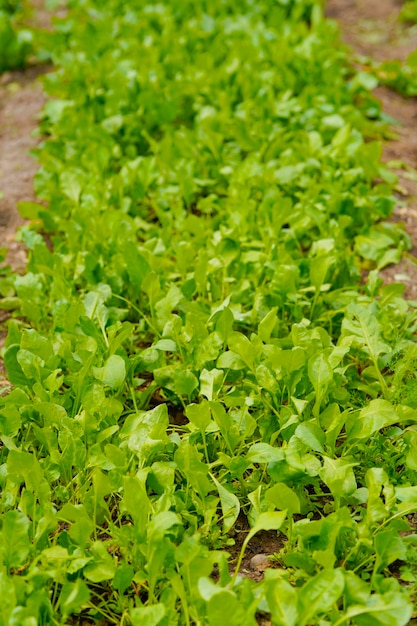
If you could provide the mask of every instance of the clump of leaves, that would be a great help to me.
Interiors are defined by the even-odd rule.
[[[417,52],[413,51],[407,58],[405,62],[399,60],[387,61],[380,64],[376,68],[375,73],[381,83],[384,84],[397,91],[404,96],[409,97],[417,96],[417,83],[416,79],[417,57]]]
[[[403,5],[399,14],[399,18],[400,22],[413,23],[417,22],[417,2],[414,0],[407,0]]]
[[[21,2],[20,2],[16,0],[0,0],[0,11],[2,11],[11,15],[17,12],[21,9]]]
[[[23,67],[27,58],[31,51],[33,38],[32,33],[29,29],[19,27],[18,22],[19,12],[22,4],[11,0],[0,0],[0,73],[10,69]]]

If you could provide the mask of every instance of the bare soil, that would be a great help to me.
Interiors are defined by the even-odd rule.
[[[34,200],[33,180],[37,167],[36,161],[30,156],[29,151],[36,147],[38,140],[33,134],[37,124],[37,117],[44,102],[44,96],[41,85],[37,79],[39,75],[45,71],[45,67],[30,67],[23,71],[7,73],[1,78],[0,85],[0,190],[4,196],[0,199],[0,240],[1,246],[7,246],[9,250],[8,260],[14,269],[18,269],[25,264],[25,253],[22,245],[15,241],[16,229],[24,223],[18,214],[17,205],[19,201]]]
[[[327,16],[338,21],[340,25],[344,41],[357,53],[380,61],[404,58],[417,48],[417,30],[398,22],[398,14],[405,0],[328,0],[326,12]]]

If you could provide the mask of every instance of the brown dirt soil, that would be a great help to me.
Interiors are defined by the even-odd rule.
[[[393,91],[381,86],[375,90],[375,95],[381,100],[384,112],[399,122],[395,129],[397,137],[384,145],[384,160],[401,162],[405,164],[405,168],[395,169],[398,176],[398,205],[393,213],[392,220],[403,222],[412,240],[412,249],[398,265],[387,267],[382,272],[382,276],[386,282],[402,282],[406,285],[405,296],[413,300],[417,300],[417,257],[417,224],[417,171],[417,128],[417,98],[405,99]],[[417,28],[399,24],[398,15],[403,0],[327,0],[327,15],[338,21],[343,39],[357,55],[357,65],[366,65],[366,58],[381,61],[397,59],[405,60],[410,53],[417,48]]]
[[[22,246],[14,240],[16,229],[24,223],[17,211],[18,201],[34,200],[33,183],[33,178],[38,166],[28,152],[37,145],[38,141],[32,134],[36,126],[36,118],[44,102],[44,97],[40,83],[37,79],[40,74],[44,72],[46,68],[37,66],[21,71],[4,74],[0,82],[0,189],[3,195],[0,201],[0,244],[9,248],[8,262],[17,269],[25,263],[25,254]]]
[[[281,550],[284,544],[284,540],[283,535],[276,531],[260,531],[250,541],[244,555],[239,573],[256,581],[262,580],[264,571],[269,567],[274,567],[274,562],[265,558],[257,565],[253,557],[259,556],[268,557],[272,557]],[[227,552],[231,555],[230,564],[230,570],[232,574],[235,570],[235,566],[245,539],[249,531],[249,524],[245,516],[241,513],[230,535],[234,539],[235,544],[226,548]]]
[[[398,15],[404,0],[327,0],[327,16],[338,21],[341,28],[344,41],[354,49],[360,55],[367,56],[379,61],[398,59],[404,59],[417,48],[417,30],[398,22]]]

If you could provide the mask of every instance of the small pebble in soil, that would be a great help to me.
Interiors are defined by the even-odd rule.
[[[267,555],[263,554],[258,554],[251,558],[250,563],[250,568],[255,571],[264,571],[269,567],[270,563],[270,561]]]

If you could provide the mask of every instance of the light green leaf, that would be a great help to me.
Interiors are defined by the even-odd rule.
[[[312,356],[308,363],[308,375],[310,380],[313,385],[316,395],[316,399],[313,411],[314,416],[317,418],[319,414],[321,402],[333,377],[333,371],[327,357],[323,352]]]
[[[329,384],[333,377],[333,371],[327,358],[324,353],[319,353],[310,358],[308,365],[308,375],[317,394],[322,394]]]
[[[173,340],[169,339],[162,339],[158,341],[157,341],[152,347],[157,350],[161,351],[170,352],[176,352],[177,350],[177,346],[175,342]]]
[[[81,611],[83,607],[90,599],[90,593],[88,588],[84,581],[78,579],[74,582],[65,583],[62,587],[60,597],[60,607],[64,616],[68,616],[73,613],[77,613]]]
[[[206,400],[198,404],[191,404],[187,406],[185,412],[186,416],[189,420],[196,428],[202,432],[205,432],[211,421],[211,412],[210,407]]]
[[[298,626],[298,597],[297,590],[291,586],[289,582],[279,577],[271,577],[275,573],[267,571],[265,575],[265,580],[264,585],[266,589],[266,598],[274,626]]]
[[[224,378],[224,374],[223,370],[214,368],[211,370],[203,369],[200,374],[200,391],[201,395],[205,396],[209,401],[216,400],[219,391],[222,385]]]
[[[294,490],[289,487],[284,483],[277,483],[265,492],[265,499],[272,504],[279,510],[287,510],[290,515],[301,512],[301,505],[300,500]]]
[[[126,368],[124,359],[118,355],[113,355],[108,358],[103,367],[99,368],[95,367],[93,369],[93,373],[96,379],[100,380],[104,384],[114,389],[118,389],[124,382],[126,377]]]
[[[166,614],[166,608],[164,604],[160,603],[154,605],[141,607],[132,609],[130,613],[130,618],[133,626],[158,626]]]
[[[284,511],[274,512],[269,512],[261,513],[256,521],[255,525],[251,528],[245,540],[246,546],[252,538],[261,530],[279,530],[282,525],[287,517],[287,512],[285,509]]]
[[[377,556],[375,566],[375,570],[379,572],[390,565],[397,560],[406,560],[406,547],[402,539],[398,534],[398,531],[393,529],[387,529],[376,534],[374,543]]]
[[[266,443],[258,443],[252,445],[249,450],[246,456],[247,463],[266,463],[277,462],[282,461],[285,457],[285,453],[282,448],[274,447]]]
[[[327,612],[339,599],[343,592],[344,586],[344,578],[342,569],[335,569],[322,571],[306,583],[300,592],[300,610],[298,626],[307,626],[316,615]]]
[[[388,592],[383,595],[378,594],[374,594],[370,596],[365,605],[350,606],[343,619],[340,624],[349,622],[352,618],[357,626],[405,626],[408,624],[413,612],[413,607],[406,595],[398,591],[399,592]]]
[[[317,452],[324,453],[325,434],[318,425],[311,422],[303,422],[297,426],[294,434],[302,443],[313,450]]]
[[[29,555],[31,545],[29,539],[29,520],[26,515],[19,511],[9,511],[4,514],[2,529],[0,533],[0,553],[4,562],[8,568],[17,568],[22,566],[25,562]]]
[[[84,574],[85,578],[93,583],[99,583],[113,579],[116,571],[116,563],[114,559],[108,551],[107,546],[104,542],[96,541],[93,545],[91,552],[93,559],[84,569]]]
[[[230,531],[239,516],[240,510],[240,504],[238,498],[230,491],[221,485],[213,475],[211,477],[217,488],[219,493],[223,515],[223,532],[226,533]]]
[[[274,307],[267,313],[258,326],[258,330],[259,336],[264,343],[268,343],[270,339],[272,333],[277,322],[277,315],[278,307]]]
[[[198,381],[196,377],[191,370],[183,368],[175,368],[173,379],[175,392],[180,396],[186,396],[190,399],[193,393],[198,387]]]
[[[239,355],[239,356],[250,369],[253,369],[254,362],[257,355],[257,352],[255,348],[246,336],[241,333],[236,332],[232,332],[228,338],[228,345],[231,351]]]
[[[395,410],[394,406],[388,401],[383,399],[375,399],[370,401],[369,405],[360,410],[359,415],[355,415],[355,421],[350,420],[346,423],[348,440],[361,439],[366,439],[382,428],[395,424],[399,421],[399,417]]]
[[[325,456],[323,458],[323,466],[319,473],[320,477],[330,490],[335,498],[339,498],[343,496],[351,495],[356,490],[357,486],[353,468],[360,463],[345,460],[341,458],[337,458],[333,459]]]

